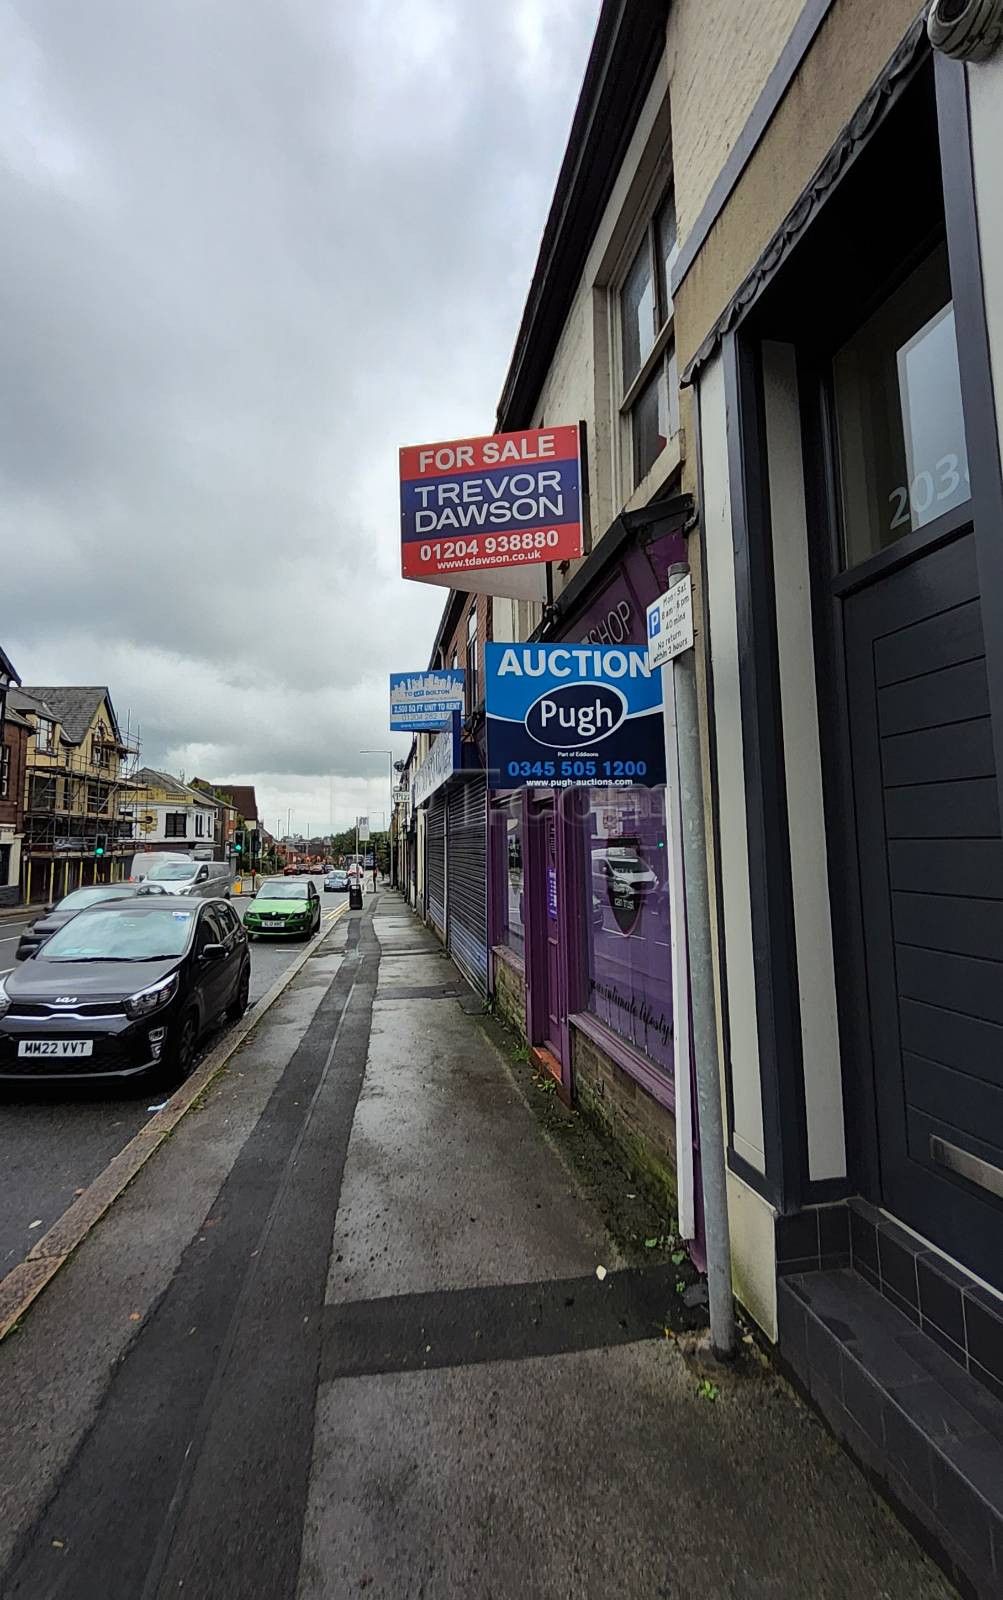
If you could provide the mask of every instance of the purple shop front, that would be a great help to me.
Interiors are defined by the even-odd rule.
[[[539,789],[497,797],[503,837],[518,827],[521,892],[515,897],[511,868],[504,891],[510,904],[518,898],[527,1005],[527,1032],[531,1043],[544,1045],[557,1059],[566,1096],[572,1096],[572,1035],[583,1035],[666,1110],[676,1115],[676,1051],[671,943],[670,850],[666,827],[664,788],[635,787],[554,791]],[[548,634],[548,642],[582,642],[609,646],[646,643],[646,607],[665,590],[668,566],[686,559],[686,539],[676,532],[623,550]],[[498,847],[491,851],[491,861],[503,871],[517,856]],[[702,1220],[697,1179],[695,1258],[701,1259]],[[695,1129],[691,1172],[695,1179],[698,1160]]]
[[[592,791],[580,797],[575,827],[579,837],[568,854],[568,869],[577,871],[588,915],[568,924],[570,1010],[604,1023],[613,1037],[608,1048],[616,1061],[670,1109],[674,1109],[673,1013],[670,944],[669,863],[662,790],[634,787]],[[603,644],[646,642],[646,608],[664,588],[669,563],[685,558],[685,541],[677,535],[631,550],[561,631],[561,637]],[[627,1048],[617,1051],[615,1040]]]
[[[597,1024],[604,1051],[671,1112],[675,1107],[671,942],[670,869],[663,790],[659,788],[621,787],[557,792],[535,787],[529,794],[496,795],[493,810],[495,844],[490,857],[500,884],[493,902],[512,908],[510,922],[494,928],[495,942],[524,962],[527,997],[527,1031],[532,1044],[545,1044],[559,1060],[565,1087],[571,1092],[571,1026]],[[677,533],[628,550],[548,637],[550,642],[571,641],[603,645],[645,644],[647,606],[664,589],[668,564],[685,558],[685,540]]]

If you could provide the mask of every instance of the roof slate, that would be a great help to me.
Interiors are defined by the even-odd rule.
[[[55,712],[45,701],[39,698],[35,694],[20,688],[16,689],[12,688],[8,691],[7,700],[8,708],[12,707],[22,713],[27,712],[41,716],[54,722],[58,720]]]
[[[142,767],[135,775],[135,780],[140,784],[155,785],[167,789],[182,798],[187,798],[204,806],[212,807],[217,804],[211,795],[198,789],[192,787],[172,774],[148,767]]]
[[[113,731],[117,739],[121,737],[108,686],[63,686],[49,687],[25,686],[23,692],[46,702],[61,725],[64,738],[69,743],[78,744],[82,741],[102,700],[107,701]]]

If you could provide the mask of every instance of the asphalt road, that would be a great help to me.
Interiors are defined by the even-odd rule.
[[[137,1087],[125,1092],[78,1085],[31,1091],[0,1089],[0,1255],[0,1277],[22,1258],[38,1238],[140,1128],[165,1097]],[[258,940],[251,944],[251,1003],[261,998],[304,947],[300,940]],[[19,933],[33,917],[22,921],[0,922],[0,973],[12,967]],[[346,894],[323,892],[323,875],[314,878],[322,902],[323,928],[345,900]],[[251,896],[234,896],[233,905],[242,912]],[[209,1034],[204,1048],[210,1048],[224,1035],[220,1032]]]

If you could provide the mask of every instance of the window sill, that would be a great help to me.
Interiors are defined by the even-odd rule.
[[[675,1100],[674,1083],[648,1061],[621,1037],[590,1013],[578,1012],[569,1016],[569,1023],[606,1053],[615,1064],[632,1078],[659,1104],[674,1116],[675,1112]]]
[[[525,976],[525,964],[523,959],[514,951],[505,945],[494,945],[492,949],[492,953],[496,959],[511,967],[514,972],[523,977]]]
[[[653,500],[666,483],[679,469],[685,456],[685,432],[681,429],[670,438],[647,473],[621,508],[621,513],[642,509]]]

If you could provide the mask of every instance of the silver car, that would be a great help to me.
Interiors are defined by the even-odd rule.
[[[231,895],[232,872],[228,862],[201,862],[184,859],[164,860],[149,872],[144,881],[145,886],[159,885],[167,894],[192,896],[207,899],[221,897],[229,899]]]

